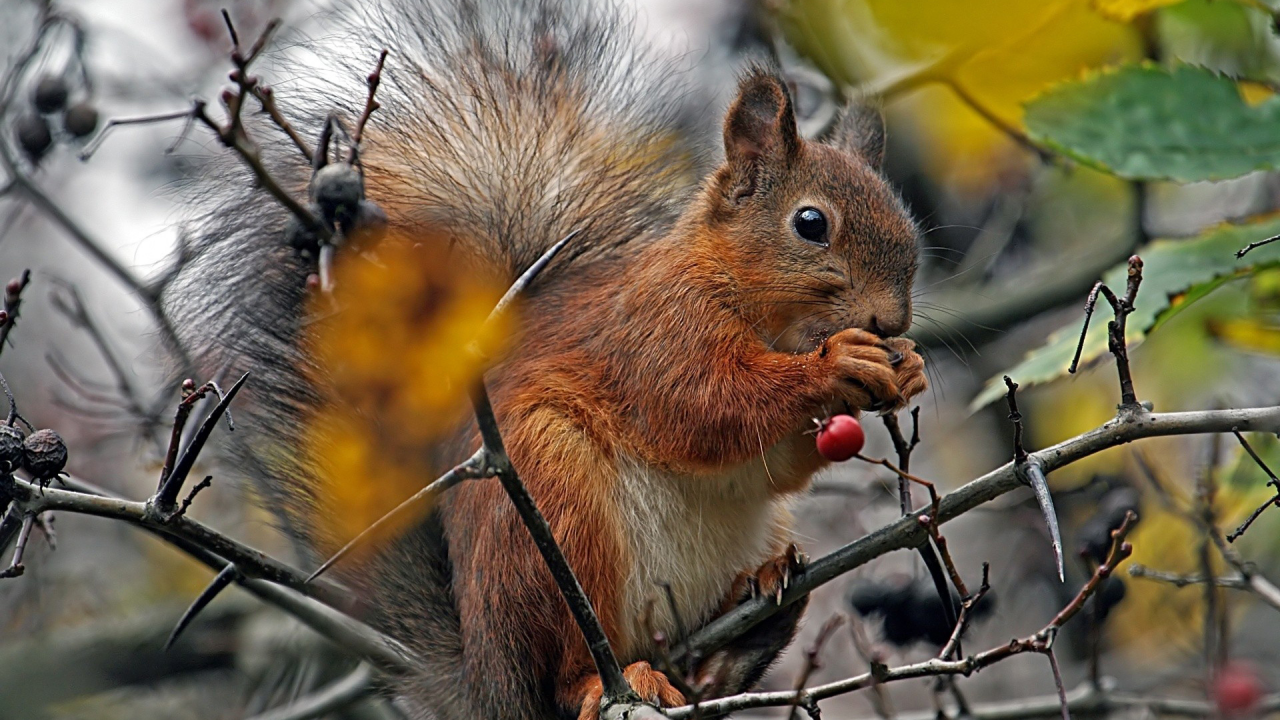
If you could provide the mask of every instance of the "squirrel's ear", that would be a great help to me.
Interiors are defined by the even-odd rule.
[[[876,170],[880,170],[883,164],[885,151],[885,131],[883,117],[878,107],[855,100],[849,103],[841,112],[835,123],[827,143],[844,151],[858,156]]]
[[[759,67],[752,69],[740,82],[737,96],[727,114],[724,126],[724,142],[732,195],[737,199],[753,194],[759,184],[761,172],[772,168],[785,169],[800,149],[795,117],[790,96],[784,83],[775,73]]]

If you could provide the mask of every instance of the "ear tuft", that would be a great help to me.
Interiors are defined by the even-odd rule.
[[[845,106],[835,124],[827,143],[841,150],[859,156],[869,165],[877,170],[881,169],[884,160],[885,148],[885,129],[882,115],[878,107],[855,100]]]
[[[739,83],[738,93],[727,114],[724,126],[724,138],[726,158],[735,187],[734,195],[736,199],[755,193],[761,174],[773,170],[780,173],[786,169],[799,150],[799,142],[791,99],[785,83],[777,73],[760,66],[751,67]]]

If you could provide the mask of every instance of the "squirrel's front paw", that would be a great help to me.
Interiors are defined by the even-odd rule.
[[[887,339],[883,341],[890,351],[890,361],[896,369],[898,390],[904,402],[921,393],[929,386],[925,372],[924,360],[921,355],[915,351],[915,343],[909,339],[898,337]]]
[[[687,703],[683,694],[673,686],[665,674],[652,668],[648,662],[640,661],[628,665],[623,671],[623,676],[642,700],[659,707],[676,707]],[[579,720],[598,720],[600,716],[602,693],[602,685],[597,675],[590,679],[579,715]]]
[[[819,356],[829,362],[837,379],[835,391],[838,396],[855,407],[871,410],[879,410],[897,407],[905,403],[905,397],[899,386],[900,375],[898,365],[907,361],[907,355],[889,345],[898,338],[886,340],[869,332],[855,328],[844,330],[830,337],[819,351]],[[919,357],[910,351],[911,356]]]

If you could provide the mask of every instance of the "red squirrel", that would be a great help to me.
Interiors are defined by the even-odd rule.
[[[568,248],[528,289],[511,351],[486,376],[509,453],[592,603],[635,691],[647,701],[669,707],[689,701],[656,666],[655,630],[673,641],[754,594],[776,595],[803,563],[790,539],[787,503],[825,463],[814,447],[813,420],[844,409],[893,410],[926,388],[922,360],[908,339],[918,228],[881,173],[884,136],[876,113],[851,105],[821,141],[801,138],[786,81],[767,65],[747,68],[723,117],[721,157],[708,172],[699,163],[719,150],[680,125],[680,82],[627,31],[618,11],[550,0],[507,0],[481,6],[462,0],[401,4],[352,21],[369,48],[390,47],[380,111],[366,128],[361,157],[368,198],[383,207],[397,232],[448,232],[467,261],[510,280],[558,240],[573,232]],[[599,717],[601,689],[590,655],[518,515],[495,480],[475,480],[453,487],[430,515],[341,577],[358,589],[371,622],[415,652],[415,671],[393,685],[408,707],[431,718]],[[252,371],[264,390],[250,396],[249,422],[232,454],[312,558],[333,549],[317,529],[318,483],[294,448],[320,396],[306,354],[308,278],[315,263],[297,257],[282,238],[286,212],[248,184],[236,199],[222,199],[191,226],[192,261],[169,301],[194,356],[209,368]],[[798,601],[746,636],[703,659],[696,673],[708,694],[738,692],[753,684],[793,636],[804,604]],[[446,470],[476,449],[469,428],[456,443],[432,449]],[[306,170],[268,147],[266,159],[283,176]]]

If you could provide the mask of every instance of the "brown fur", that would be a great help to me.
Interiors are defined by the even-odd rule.
[[[725,122],[726,162],[707,182],[669,233],[583,265],[529,299],[517,352],[491,375],[495,402],[511,455],[591,599],[638,693],[668,706],[684,698],[643,660],[642,618],[624,616],[620,595],[633,553],[615,497],[621,459],[630,457],[658,471],[710,481],[727,468],[757,461],[770,448],[781,448],[788,461],[767,466],[772,498],[800,490],[823,464],[805,430],[831,407],[897,407],[926,387],[920,360],[906,340],[890,337],[907,329],[910,316],[909,285],[915,262],[915,228],[877,171],[854,150],[800,140],[784,85],[770,72],[756,71],[746,77]],[[476,482],[456,487],[442,515],[449,544],[467,675],[485,680],[476,691],[481,708],[521,707],[548,680],[561,710],[594,718],[601,690],[589,654],[523,526],[496,484]],[[831,225],[829,247],[813,246],[796,237],[788,225],[795,209],[807,204],[823,210]],[[777,563],[765,563],[768,591],[778,583]],[[740,595],[739,589],[725,585],[713,606]],[[689,549],[673,545],[668,552],[677,557]],[[376,198],[395,210],[396,197]],[[742,566],[741,577],[765,570]]]

